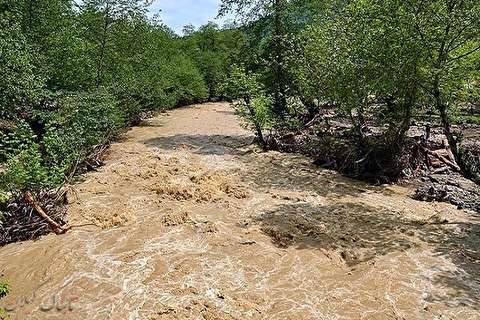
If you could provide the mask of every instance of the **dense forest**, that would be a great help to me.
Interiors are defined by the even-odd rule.
[[[185,37],[179,37],[155,18],[148,18],[146,4],[141,1],[84,1],[80,4],[70,0],[14,1],[2,1],[0,8],[0,55],[2,70],[0,85],[0,161],[5,163],[6,171],[1,174],[2,198],[28,190],[37,190],[54,187],[67,181],[80,164],[88,164],[88,158],[97,146],[107,143],[122,128],[137,122],[143,111],[164,109],[221,97],[220,85],[228,73],[229,66],[236,63],[245,37],[239,30],[220,30],[215,24],[208,24],[196,30],[187,27]]]
[[[395,1],[223,0],[219,12],[220,16],[234,17],[235,21],[224,28],[211,23],[198,28],[186,26],[182,35],[176,34],[148,11],[148,3],[137,0],[90,0],[79,2],[68,0],[3,0],[0,4],[0,159],[0,201],[5,212],[9,200],[20,197],[25,193],[52,189],[71,180],[75,173],[97,166],[98,154],[124,128],[139,122],[144,113],[203,101],[229,99],[247,127],[253,129],[262,148],[305,153],[316,157],[318,164],[373,182],[392,182],[412,174],[425,164],[431,127],[440,126],[446,138],[442,143],[448,152],[441,160],[467,177],[479,181],[480,173],[478,143],[464,143],[460,125],[480,123],[480,4],[475,0]],[[421,134],[411,135],[412,127]]]
[[[421,166],[423,149],[409,132],[414,124],[424,132],[423,137],[429,139],[431,126],[442,125],[451,162],[467,177],[479,181],[479,155],[478,146],[465,147],[461,132],[452,128],[453,123],[479,123],[480,19],[480,4],[475,1],[229,1],[225,0],[220,13],[232,12],[242,18],[253,56],[241,67],[232,71],[229,85],[239,111],[253,126],[264,149],[275,148],[311,153],[317,157],[319,163],[358,177],[379,182],[391,182],[410,174]],[[308,139],[296,139],[285,145],[280,138],[298,134],[311,126]],[[270,132],[265,138],[263,131]]]

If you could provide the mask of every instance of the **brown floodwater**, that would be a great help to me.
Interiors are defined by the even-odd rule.
[[[120,141],[112,145],[106,158],[106,165],[82,177],[70,189],[68,221],[73,224],[93,223],[97,225],[75,229],[63,236],[48,235],[37,241],[9,245],[0,249],[0,272],[13,290],[0,304],[10,311],[11,319],[283,319],[480,319],[480,230],[478,218],[471,212],[459,210],[449,204],[417,202],[409,198],[413,190],[408,186],[371,186],[314,166],[308,158],[298,155],[273,152],[263,153],[251,144],[253,137],[239,125],[229,106],[223,103],[211,103],[183,108],[159,115],[128,131]],[[438,224],[446,219],[450,224]]]

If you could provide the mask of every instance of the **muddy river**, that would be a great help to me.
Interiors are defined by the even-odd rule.
[[[48,235],[37,241],[9,245],[0,249],[0,272],[11,286],[12,292],[0,302],[0,306],[9,310],[11,319],[209,319],[480,319],[480,230],[478,218],[471,212],[458,210],[449,204],[418,202],[409,198],[413,188],[406,186],[371,186],[314,166],[309,159],[302,156],[275,152],[263,153],[251,144],[253,136],[241,128],[228,104],[211,103],[183,108],[159,115],[128,131],[108,152],[105,166],[80,178],[69,192],[69,222],[73,224],[92,223],[96,225],[75,229],[63,236]],[[437,223],[447,219],[449,224]]]

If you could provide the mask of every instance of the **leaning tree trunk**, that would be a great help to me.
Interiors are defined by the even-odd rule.
[[[258,122],[256,118],[256,114],[255,110],[251,104],[251,100],[250,97],[244,97],[243,99],[247,108],[249,112],[255,127],[256,135],[263,150],[267,152],[267,144],[263,134],[261,126]]]
[[[442,98],[441,93],[439,89],[439,82],[437,77],[434,84],[434,90],[433,94],[435,101],[436,109],[439,111],[443,128],[444,133],[446,137],[451,151],[457,164],[461,168],[462,174],[468,178],[472,178],[472,173],[468,166],[465,162],[460,146],[459,139],[455,137],[455,136],[451,128],[450,120],[448,119],[447,106],[444,102]]]
[[[300,100],[307,110],[308,112],[308,118],[306,122],[308,122],[315,118],[316,114],[317,116],[318,109],[316,104],[315,103],[315,99],[311,97],[305,97],[301,95],[300,96]]]

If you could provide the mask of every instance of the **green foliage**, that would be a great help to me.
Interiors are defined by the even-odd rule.
[[[256,73],[255,79],[268,103],[259,104],[268,107],[271,118],[268,127],[281,136],[286,129],[294,131],[321,114],[320,106],[335,108],[335,114],[349,117],[352,125],[351,138],[358,148],[361,161],[375,163],[366,157],[388,154],[394,157],[384,157],[387,162],[400,156],[409,148],[407,134],[413,118],[426,110],[436,110],[441,116],[441,122],[457,161],[462,167],[458,139],[450,126],[451,121],[476,122],[479,103],[478,85],[480,58],[480,4],[477,0],[427,1],[416,0],[400,1],[394,0],[312,1],[222,0],[220,14],[234,14],[247,36],[247,49],[241,62],[247,68],[245,74]],[[240,112],[256,131],[263,126],[262,121],[248,117],[250,108],[255,104],[246,84],[253,82],[237,77],[236,90],[246,90],[249,102],[240,95],[237,99],[245,112]],[[368,124],[373,124],[380,130],[368,131]],[[401,170],[393,160],[392,168]],[[378,154],[371,150],[372,146],[378,149]],[[261,114],[262,107],[255,114]],[[468,108],[470,115],[464,114]],[[455,111],[462,110],[462,115]]]
[[[35,66],[33,62],[33,55],[30,49],[26,38],[21,31],[21,27],[16,21],[16,17],[12,13],[0,11],[0,64],[2,72],[0,74],[0,119],[13,119],[25,116],[25,113],[31,112],[30,103],[35,101],[38,90],[41,85],[41,77],[35,73]]]
[[[274,1],[258,0],[245,1],[241,0],[223,0],[221,3],[220,14],[234,14],[246,31],[247,39],[247,47],[242,54],[243,62],[248,70],[256,72],[260,76],[259,80],[264,86],[264,90],[272,98],[272,112],[277,117],[278,127],[282,127],[285,121],[289,121],[290,112],[295,107],[290,104],[295,102],[295,98],[299,98],[305,101],[313,99],[313,92],[307,88],[307,78],[305,73],[301,76],[304,65],[301,32],[320,11],[323,4],[318,1],[294,1],[278,0]]]
[[[31,147],[8,159],[6,163],[6,171],[0,173],[0,189],[13,194],[29,190],[38,190],[42,188],[49,188],[54,186],[62,181],[62,177],[56,174],[54,167],[50,170],[43,165],[42,160],[42,156],[38,145],[32,145]]]
[[[480,125],[480,115],[457,115],[459,116],[454,116],[452,119],[452,123],[457,124],[471,124]]]
[[[307,61],[311,64],[312,76],[318,81],[317,88],[320,96],[329,101],[335,101],[340,108],[349,111],[353,109],[364,108],[371,104],[384,103],[388,100],[397,111],[413,107],[418,100],[417,86],[419,75],[419,42],[409,37],[409,33],[415,26],[406,24],[407,17],[397,14],[396,3],[378,4],[374,1],[353,1],[346,6],[340,15],[332,13],[331,17],[314,26],[307,29],[305,37],[309,40],[306,45]]]
[[[9,131],[4,132],[0,131],[0,162],[5,161],[9,156],[17,154],[24,150],[28,149],[35,141],[36,137],[31,128],[25,121],[20,121]]]
[[[63,182],[65,178],[79,161],[85,158],[91,146],[103,143],[113,135],[117,129],[124,125],[124,116],[112,96],[105,92],[95,93],[74,93],[61,96],[57,98],[58,108],[55,113],[49,112],[44,113],[45,131],[37,140],[27,125],[23,124],[13,133],[24,131],[25,138],[21,139],[19,134],[14,135],[17,140],[7,140],[6,142],[16,147],[14,152],[7,153],[9,157],[5,164],[6,171],[0,174],[0,189],[13,193],[29,190],[37,190],[43,188],[50,188]]]
[[[116,102],[112,96],[105,92],[98,92],[96,93],[80,93],[70,94],[63,97],[59,98],[59,110],[53,115],[49,114],[46,126],[46,131],[40,143],[43,147],[43,154],[45,165],[49,167],[57,168],[62,174],[67,174],[73,165],[79,160],[83,159],[91,146],[102,144],[114,134],[116,130],[123,126],[127,115],[122,113]]]
[[[4,298],[8,293],[9,295],[10,290],[10,286],[6,283],[4,282],[0,282],[0,299]]]
[[[224,86],[224,90],[226,94],[228,99],[232,101],[240,99],[246,100],[254,98],[263,94],[263,90],[262,85],[259,81],[259,76],[256,74],[247,72],[244,68],[235,66],[233,67],[229,78],[225,81]]]
[[[476,0],[429,1],[365,0],[292,1],[282,0],[222,0],[220,14],[233,13],[240,22],[236,28],[222,28],[211,22],[199,28],[187,25],[181,37],[154,18],[147,16],[147,0],[92,0],[77,2],[69,0],[0,0],[0,135],[1,189],[13,194],[30,189],[47,188],[63,182],[94,146],[108,141],[122,128],[135,121],[143,111],[170,108],[175,106],[228,97],[246,126],[255,131],[261,143],[266,146],[265,131],[276,133],[300,128],[318,114],[320,105],[334,106],[338,114],[349,116],[356,131],[357,143],[367,146],[362,130],[367,115],[383,130],[382,145],[400,151],[412,118],[423,110],[436,108],[448,133],[450,121],[478,122],[475,110],[479,107],[480,25],[480,3]],[[456,140],[449,134],[454,153]],[[456,112],[470,108],[470,114]]]
[[[266,142],[263,131],[271,129],[274,122],[274,116],[272,112],[272,99],[264,93],[263,89],[258,80],[258,75],[252,73],[248,73],[242,68],[234,67],[229,78],[225,82],[224,86],[227,96],[231,101],[236,113],[243,121],[245,127],[249,129],[255,130],[259,142],[266,148]]]
[[[6,296],[10,293],[10,287],[6,282],[0,281],[0,300]],[[0,308],[0,319],[9,319],[7,312],[2,308]]]
[[[174,77],[170,93],[176,100],[172,105],[174,106],[179,104],[183,105],[188,104],[206,99],[208,95],[207,89],[201,73],[195,66],[194,62],[187,57],[182,55],[172,58],[171,67],[174,71]]]
[[[261,96],[254,97],[251,101],[251,107],[254,111],[253,113],[246,110],[244,106],[237,105],[237,114],[248,121],[248,123],[256,124],[264,130],[269,130],[273,128],[274,122],[274,117],[271,111],[272,99],[266,96],[260,95]],[[250,125],[249,128],[255,128]]]
[[[209,99],[216,99],[223,96],[222,85],[225,80],[232,65],[237,62],[245,44],[245,39],[244,35],[241,31],[233,29],[221,29],[215,24],[210,22],[196,30],[187,26],[185,32],[185,36],[182,42],[182,46],[188,55],[193,58],[201,73],[205,82],[208,92]]]

